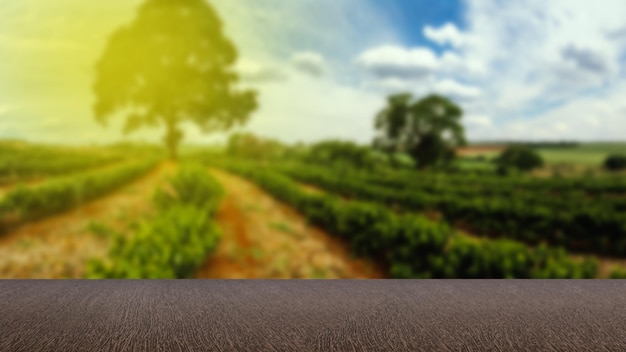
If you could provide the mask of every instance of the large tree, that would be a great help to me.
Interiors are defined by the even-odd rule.
[[[445,97],[438,95],[430,95],[420,100],[414,101],[410,94],[404,93],[390,96],[386,107],[379,112],[374,120],[378,135],[374,141],[374,147],[389,153],[406,152],[415,160],[418,167],[425,168],[437,164],[446,164],[455,157],[455,148],[466,143],[463,127],[460,122],[462,115],[462,109]]]
[[[232,67],[237,58],[236,48],[223,33],[223,24],[214,9],[204,0],[147,0],[140,8],[134,21],[113,33],[103,54],[96,66],[97,76],[94,87],[96,98],[94,109],[97,120],[105,125],[112,113],[121,112],[128,114],[124,132],[129,133],[145,126],[152,127],[165,126],[164,142],[172,159],[176,159],[178,147],[183,137],[182,122],[190,122],[198,126],[205,133],[227,129],[247,121],[251,112],[257,108],[256,92],[235,88],[238,77]]]

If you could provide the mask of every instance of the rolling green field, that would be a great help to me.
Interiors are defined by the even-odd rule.
[[[573,148],[551,149],[538,149],[548,164],[583,164],[587,166],[597,165],[600,166],[609,154],[618,153],[626,153],[626,143],[591,143],[587,144],[581,144],[580,146]]]
[[[547,148],[536,148],[545,161],[544,171],[551,171],[557,169],[565,168],[569,171],[580,172],[591,170],[598,171],[602,171],[602,165],[607,156],[611,154],[626,154],[626,143],[610,142],[612,143],[582,143],[575,147]],[[490,161],[499,154],[495,151],[487,151],[470,156],[459,157],[457,161],[457,165],[464,170],[479,170],[492,171],[495,169],[493,165]]]

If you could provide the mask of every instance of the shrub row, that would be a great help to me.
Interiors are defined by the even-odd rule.
[[[365,175],[370,182],[382,185],[404,188],[417,187],[422,188],[432,186],[439,187],[439,189],[452,187],[464,192],[478,192],[491,195],[504,194],[515,194],[519,191],[549,194],[567,194],[572,192],[585,194],[589,196],[597,196],[603,194],[611,195],[617,193],[626,194],[626,179],[618,176],[563,178],[551,178],[543,179],[532,177],[504,177],[489,175],[475,175],[466,173],[460,174],[446,174],[438,172],[426,173],[420,173],[404,171],[388,171]]]
[[[578,210],[582,208],[593,208],[597,210],[601,208],[603,212],[621,212],[626,211],[626,198],[607,193],[597,193],[591,194],[579,189],[574,186],[557,190],[547,187],[528,187],[514,182],[500,181],[492,186],[487,177],[485,184],[480,184],[476,180],[470,181],[473,177],[469,176],[465,179],[442,175],[424,174],[416,174],[411,178],[389,173],[381,175],[374,173],[363,173],[356,170],[340,169],[333,168],[333,176],[343,178],[374,186],[389,188],[399,191],[422,194],[426,196],[466,198],[509,202],[513,197],[518,203],[526,203],[541,206],[556,208],[562,210]],[[316,173],[321,169],[315,166],[292,163],[288,164],[274,164],[275,168],[288,172],[309,173]],[[540,183],[544,180],[536,180]]]
[[[533,250],[518,242],[507,240],[472,240],[459,235],[443,223],[431,221],[423,217],[409,214],[399,215],[379,204],[355,201],[346,202],[337,197],[325,194],[308,194],[286,176],[253,166],[232,163],[221,163],[221,167],[250,179],[281,200],[293,206],[313,223],[346,240],[355,254],[374,257],[387,263],[391,277],[400,278],[589,278],[596,276],[597,260],[587,260],[583,263],[576,263],[570,260],[563,249],[548,248],[544,244]]]
[[[87,268],[87,278],[148,278],[152,279],[185,278],[192,276],[196,269],[203,264],[206,257],[216,248],[221,235],[213,219],[222,193],[222,187],[200,166],[185,166],[171,181],[172,190],[168,191],[158,190],[154,198],[154,203],[157,210],[156,214],[140,222],[136,227],[136,231],[130,235],[116,234],[106,260],[91,260]]]
[[[108,150],[70,150],[62,148],[34,146],[14,147],[5,146],[0,145],[0,183],[6,183],[18,181],[35,177],[63,175],[121,161],[125,159],[121,153]]]
[[[29,220],[56,213],[75,207],[87,201],[103,195],[145,174],[156,165],[155,161],[144,162],[122,165],[103,171],[95,171],[47,182],[39,186],[31,187],[19,186],[7,193],[0,201],[0,218],[10,213],[17,215],[19,220]]]
[[[412,211],[435,210],[442,214],[449,223],[461,221],[470,226],[472,230],[494,236],[504,235],[532,244],[544,242],[557,246],[563,246],[569,249],[616,255],[626,255],[626,214],[622,211],[607,211],[604,207],[583,206],[574,202],[573,207],[533,204],[515,197],[496,199],[483,199],[479,197],[456,196],[447,194],[438,195],[416,190],[409,191],[395,189],[391,187],[377,186],[362,180],[341,175],[335,175],[330,171],[308,167],[291,167],[280,169],[298,181],[309,183],[343,196],[375,202],[394,207]]]

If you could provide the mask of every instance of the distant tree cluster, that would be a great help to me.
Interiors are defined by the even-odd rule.
[[[528,147],[516,145],[518,146],[510,146],[501,153],[494,161],[498,168],[498,172],[505,173],[509,170],[513,169],[526,172],[543,166],[544,162],[540,154],[536,151]]]
[[[436,165],[447,165],[455,158],[455,148],[466,144],[464,129],[460,122],[462,115],[462,109],[445,97],[438,95],[431,95],[419,100],[414,100],[411,94],[404,93],[390,96],[386,107],[375,117],[375,127],[378,133],[373,144],[374,148],[390,154],[404,152],[411,156],[419,168],[423,169]]]
[[[625,170],[626,168],[626,155],[616,154],[612,154],[614,155],[609,155],[604,162],[603,167],[607,170],[612,171],[616,171]]]
[[[372,169],[379,163],[371,148],[367,146],[361,146],[353,142],[336,140],[327,140],[312,145],[307,153],[306,160],[310,162],[327,165],[341,165],[353,167],[361,169]]]
[[[234,133],[229,139],[227,145],[227,153],[232,156],[255,159],[258,160],[266,160],[284,157],[288,152],[288,146],[276,140],[257,136],[251,133]]]

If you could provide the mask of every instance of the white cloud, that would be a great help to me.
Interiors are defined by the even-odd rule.
[[[449,23],[437,28],[425,26],[422,34],[434,43],[451,46],[439,59],[440,68],[438,72],[439,82],[460,82],[477,90],[466,90],[465,93],[482,93],[470,102],[461,102],[468,117],[465,121],[469,124],[474,138],[524,138],[525,133],[529,138],[606,138],[616,135],[615,126],[626,127],[617,117],[625,112],[613,107],[599,96],[614,97],[609,100],[617,104],[616,90],[623,85],[624,57],[626,53],[626,31],[622,14],[626,12],[626,3],[619,0],[605,0],[595,6],[581,0],[527,1],[467,0],[466,27],[461,29]],[[482,123],[474,116],[490,116],[490,124]],[[448,93],[465,91],[447,83]]]
[[[563,48],[561,52],[562,56],[565,61],[570,61],[574,63],[577,69],[587,71],[598,74],[603,74],[611,71],[611,63],[608,57],[604,55],[601,51],[597,51],[589,48],[579,47],[570,44]]]
[[[458,28],[454,24],[450,23],[446,23],[446,24],[439,28],[435,28],[428,25],[424,27],[423,32],[424,36],[429,39],[441,45],[449,44],[453,46],[458,47],[462,46],[466,41],[466,36],[460,32]]]
[[[482,93],[480,89],[472,86],[465,85],[451,79],[445,79],[434,84],[432,90],[443,95],[450,96],[451,98],[464,99],[474,99],[480,97]]]
[[[371,49],[364,52],[356,59],[357,64],[366,71],[380,78],[397,77],[401,78],[416,77],[424,77],[436,71],[439,65],[437,57],[430,49],[421,47],[409,49],[398,46],[387,45]]]
[[[526,117],[511,121],[500,121],[490,126],[486,125],[479,128],[470,123],[470,130],[480,136],[493,139],[534,140],[569,140],[574,139],[583,141],[606,140],[624,140],[624,131],[626,131],[626,121],[623,117],[626,112],[626,104],[622,98],[626,92],[626,84],[621,84],[619,88],[609,95],[604,97],[593,97],[581,98],[553,109],[545,113],[532,117]],[[471,122],[468,116],[467,122]]]
[[[388,78],[365,80],[362,85],[362,88],[380,92],[382,94],[386,95],[396,93],[409,91],[413,91],[414,86],[410,80],[403,79],[395,77],[386,77]]]
[[[492,120],[490,117],[482,115],[470,115],[472,116],[467,116],[463,118],[464,122],[468,124],[472,127],[492,127],[493,125]]]
[[[482,71],[471,66],[456,53],[447,51],[438,58],[434,52],[425,47],[409,48],[388,45],[369,49],[358,56],[355,61],[367,74],[363,81],[363,87],[388,94],[406,91],[413,93],[417,97],[423,96],[430,93],[437,93],[448,96],[455,100],[464,101],[473,100],[480,97],[482,93],[478,87],[462,83],[453,77],[469,77]]]
[[[320,54],[313,52],[300,52],[293,55],[291,61],[294,67],[299,71],[308,75],[316,77],[322,76],[328,74],[328,69],[326,63],[324,59]]]

